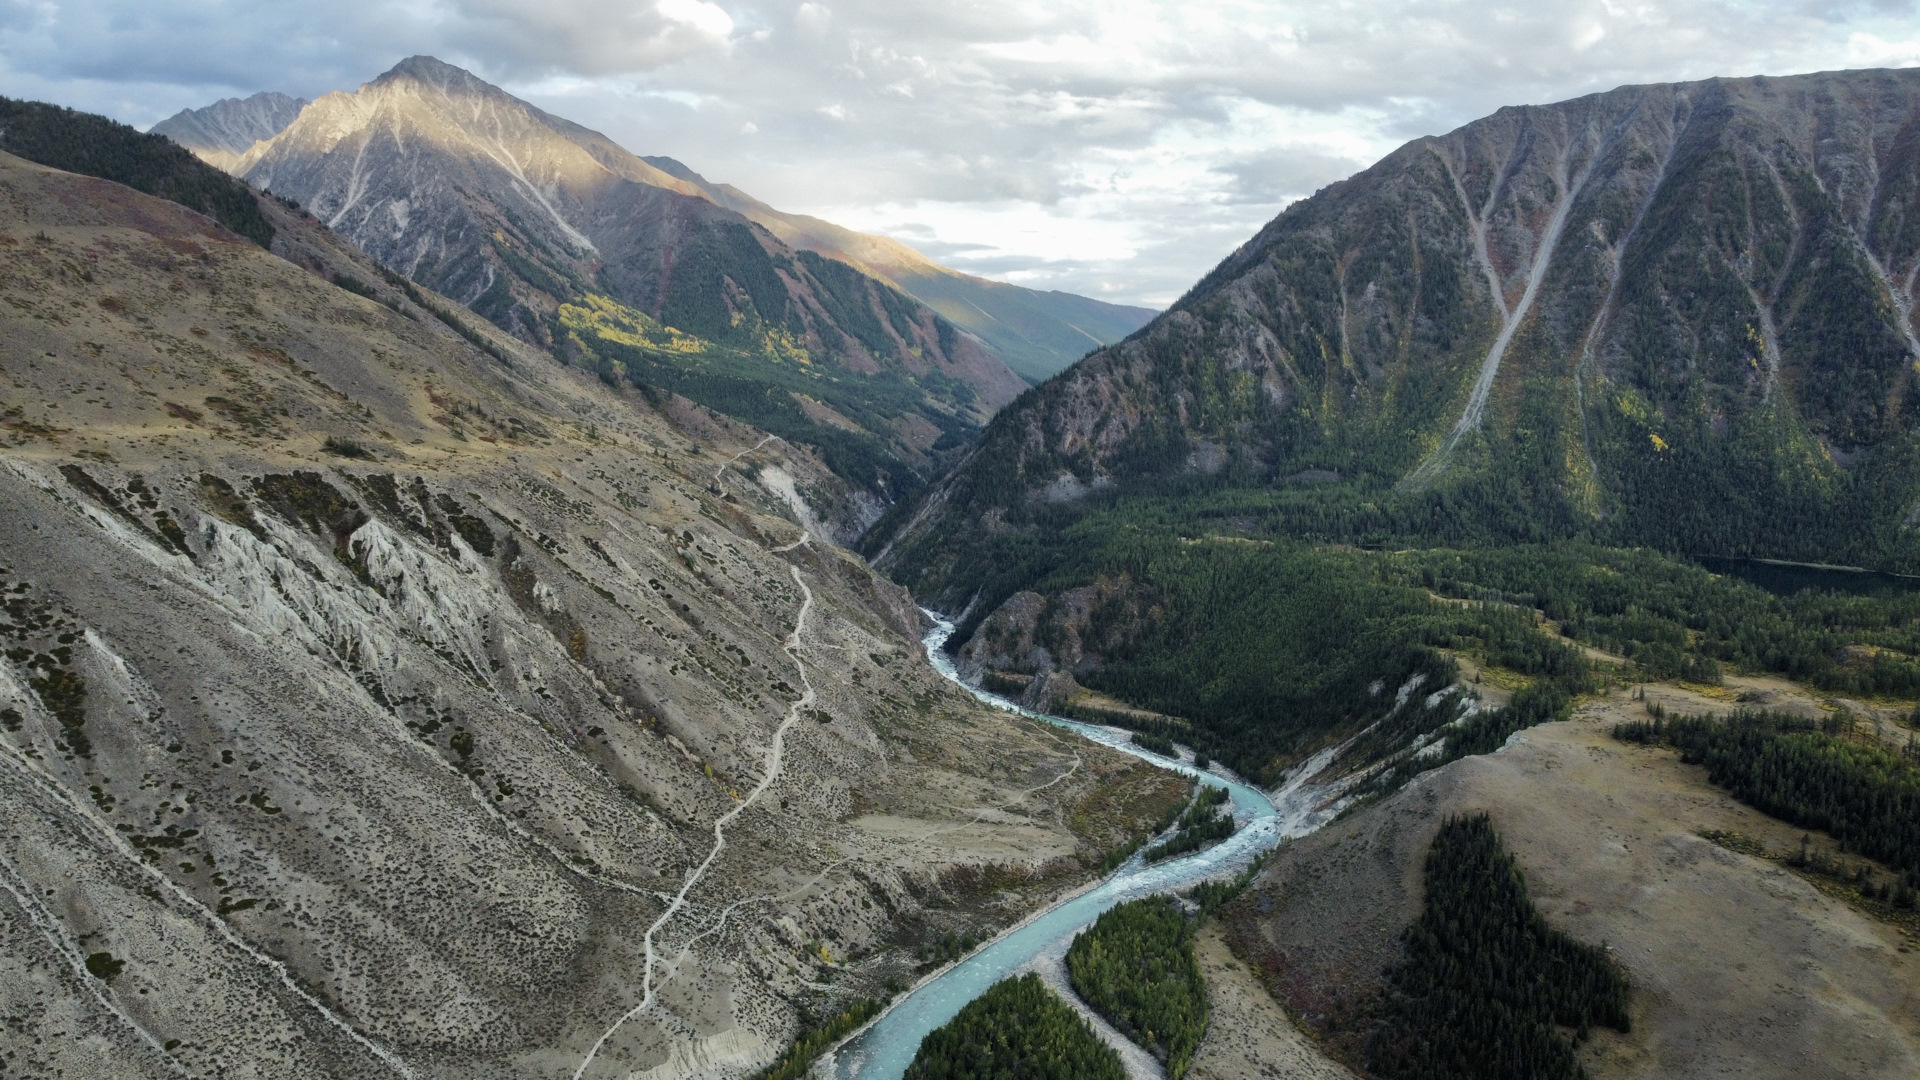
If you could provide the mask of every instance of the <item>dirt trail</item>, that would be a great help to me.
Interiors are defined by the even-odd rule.
[[[785,736],[817,698],[801,656],[802,636],[815,599],[797,565],[789,569],[804,598],[785,648],[794,661],[803,692],[790,706],[787,716],[775,730],[767,751],[768,766],[759,782],[738,805],[715,820],[713,827],[714,843],[706,858],[689,872],[665,911],[650,925],[644,936],[643,994],[639,1003],[616,1020],[597,1040],[573,1075],[573,1080],[580,1080],[608,1040],[626,1023],[642,1014],[656,999],[655,968],[659,960],[655,948],[655,937],[685,906],[687,897],[726,848],[725,828],[754,805],[781,775]],[[804,533],[798,541],[772,550],[785,553],[806,543],[811,538]]]

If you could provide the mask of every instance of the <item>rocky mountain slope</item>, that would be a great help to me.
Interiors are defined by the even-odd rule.
[[[1008,922],[1042,896],[1083,878],[1107,848],[1185,793],[1179,780],[977,707],[917,659],[918,617],[903,594],[803,528],[789,500],[816,463],[682,398],[607,388],[375,265],[318,224],[270,199],[272,254],[179,205],[0,154],[0,770],[0,1013],[7,1075],[682,1076],[744,1073],[774,1058],[803,1020],[911,974],[923,938]]]
[[[1026,384],[984,346],[905,294],[842,263],[789,247],[772,234],[592,132],[542,112],[457,68],[416,56],[353,93],[330,93],[306,108],[289,128],[249,151],[233,170],[255,185],[292,198],[381,263],[472,308],[495,324],[607,379],[676,391],[778,435],[819,447],[837,473],[867,491],[867,505],[842,519],[854,535],[897,493],[912,489]]]
[[[1149,309],[1108,303],[1056,290],[1043,292],[965,274],[938,264],[903,243],[884,237],[856,232],[815,217],[781,212],[729,184],[714,184],[673,158],[648,156],[642,160],[668,174],[693,184],[709,199],[760,224],[794,248],[814,251],[850,264],[891,283],[930,306],[953,323],[977,335],[1023,377],[1036,384],[1060,372],[1093,349],[1119,341],[1151,320],[1156,313]]]
[[[274,92],[259,92],[245,99],[227,98],[200,109],[185,109],[151,127],[148,133],[166,136],[215,167],[230,171],[255,143],[271,138],[290,125],[309,101]]]
[[[1910,309],[1920,261],[1920,71],[1900,69],[1629,87],[1553,105],[1508,108],[1444,136],[1420,139],[1280,215],[1138,336],[1093,355],[1000,415],[970,455],[891,534],[890,564],[922,593],[969,591],[959,544],[1120,493],[1182,499],[1214,492],[1218,519],[1243,532],[1383,544],[1510,542],[1572,536],[1685,551],[1920,569],[1920,442],[1914,425],[1920,348]]]
[[[859,233],[812,216],[781,212],[733,186],[710,182],[673,158],[648,156],[638,160],[660,172],[635,167],[628,154],[602,146],[596,151],[619,162],[628,178],[698,195],[763,226],[794,250],[808,250],[845,262],[894,285],[977,337],[1028,382],[1042,382],[1095,348],[1118,341],[1152,319],[1151,309],[1109,303],[1059,291],[1038,291],[968,275],[937,264],[906,245],[882,236]],[[276,135],[294,121],[304,103],[277,93],[261,93],[245,100],[227,99],[202,109],[184,110],[150,130],[174,139],[217,167],[232,171],[253,143]],[[691,186],[671,184],[668,177]]]

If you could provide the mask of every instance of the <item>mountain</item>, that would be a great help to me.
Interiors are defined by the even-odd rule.
[[[1019,374],[1036,384],[1050,378],[1092,349],[1118,341],[1152,320],[1152,309],[1107,303],[1060,291],[1042,292],[968,275],[937,264],[903,243],[884,237],[860,233],[811,216],[783,213],[728,184],[713,184],[673,158],[648,156],[642,159],[670,175],[694,185],[704,196],[761,224],[794,248],[814,251],[848,263],[888,281],[936,310],[950,321],[978,335]]]
[[[640,182],[698,195],[764,226],[793,249],[813,251],[843,261],[886,281],[929,306],[952,323],[976,335],[1026,381],[1036,384],[1055,374],[1092,349],[1121,339],[1152,319],[1152,309],[1108,303],[1060,291],[1038,291],[972,276],[941,266],[899,241],[854,231],[814,217],[783,213],[728,184],[713,184],[673,158],[648,156],[637,160],[659,171],[636,168],[630,156],[597,135],[586,133],[595,144],[593,151],[609,167]],[[293,123],[306,101],[264,91],[245,100],[226,99],[199,110],[184,110],[150,129],[174,139],[207,161],[231,172],[255,142],[271,138]]]
[[[223,226],[268,248],[276,233],[252,189],[196,159],[194,155],[164,137],[140,132],[106,118],[45,103],[0,98],[0,150],[53,167],[110,179],[147,194],[156,195],[210,216]]]
[[[918,616],[905,595],[802,527],[792,484],[813,482],[811,458],[678,397],[607,388],[377,264],[306,215],[257,194],[273,251],[178,203],[0,153],[0,818],[0,999],[7,1075],[529,1076],[753,1071],[778,1058],[801,1027],[915,977],[919,947],[1008,925],[1062,888],[1092,877],[1109,849],[1186,796],[1186,781],[979,707],[920,661]],[[75,136],[109,164],[139,162],[161,140],[99,121]]]
[[[813,446],[862,496],[832,514],[845,535],[856,535],[887,504],[915,487],[1026,384],[984,346],[905,294],[838,261],[790,248],[772,234],[587,129],[537,110],[464,71],[417,56],[354,92],[329,94],[307,106],[287,129],[249,151],[234,169],[250,183],[296,200],[361,249],[416,281],[453,297],[497,325],[607,379],[680,393],[782,437]]]
[[[1286,210],[1135,338],[1094,354],[1001,414],[964,461],[899,522],[887,558],[922,595],[964,598],[983,563],[958,556],[948,542],[1031,528],[1037,512],[1139,496],[1216,500],[1218,523],[1266,534],[1392,546],[1581,538],[1698,554],[1758,556],[1920,571],[1920,429],[1915,428],[1920,351],[1910,307],[1920,262],[1920,71],[1865,71],[1629,87],[1553,105],[1508,108],[1446,135],[1412,141],[1366,171]]]
[[[275,92],[261,92],[244,99],[228,98],[199,109],[186,109],[152,126],[148,133],[164,136],[183,146],[208,163],[229,171],[255,143],[271,138],[290,125],[308,102]]]
[[[1279,215],[1145,330],[1084,360],[1005,409],[952,470],[864,542],[876,563],[923,602],[958,616],[950,646],[964,670],[1035,700],[1180,739],[1248,775],[1274,781],[1309,756],[1343,746],[1382,792],[1448,760],[1488,751],[1617,679],[1713,681],[1735,674],[1800,680],[1829,693],[1920,694],[1920,652],[1901,579],[1866,576],[1785,598],[1700,567],[1694,557],[1721,556],[1920,571],[1920,429],[1915,412],[1920,356],[1907,306],[1920,260],[1920,71],[1859,71],[1625,88],[1560,104],[1506,109],[1441,137],[1420,139]]]

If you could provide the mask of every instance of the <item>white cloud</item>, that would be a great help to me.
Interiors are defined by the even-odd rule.
[[[644,153],[667,153],[777,205],[901,235],[965,269],[1109,297],[1167,302],[1289,202],[1370,162],[1411,136],[1444,131],[1504,104],[1551,101],[1634,82],[1920,63],[1920,29],[1912,3],[1895,0],[1370,0],[436,0],[319,0],[301,5],[224,0],[0,0],[0,93],[53,99],[143,123],[222,95],[272,88],[305,95],[356,85],[413,52],[439,55]]]

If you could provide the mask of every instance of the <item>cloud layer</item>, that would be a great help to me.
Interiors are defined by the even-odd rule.
[[[1158,305],[1168,302],[1287,203],[1364,166],[1410,137],[1447,130],[1504,104],[1553,101],[1628,83],[1920,63],[1920,30],[1913,1],[1844,3],[1815,0],[1575,0],[1523,3],[1445,0],[1298,3],[1216,0],[334,0],[295,6],[216,0],[0,0],[0,93],[59,101],[146,125],[180,108],[267,88],[307,96],[357,85],[414,52],[462,64],[554,112],[601,129],[637,153],[668,154],[778,206],[897,236],[960,268],[1035,286]]]

